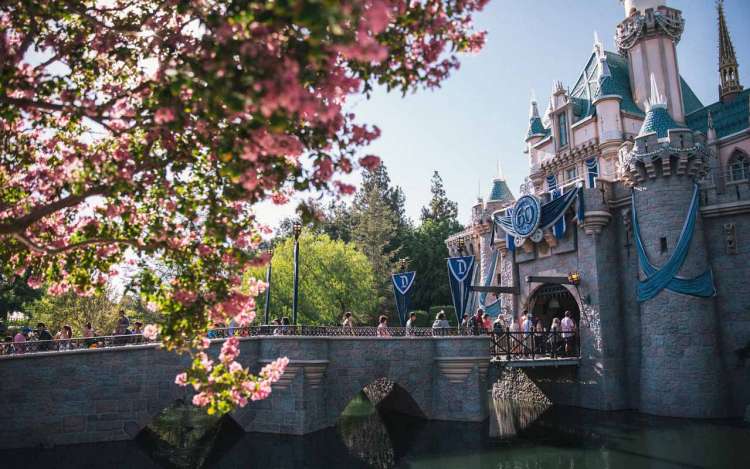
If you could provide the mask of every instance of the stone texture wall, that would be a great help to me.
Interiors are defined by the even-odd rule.
[[[431,419],[466,421],[482,421],[488,417],[487,401],[489,354],[489,340],[485,337],[405,338],[324,338],[266,337],[241,339],[239,361],[257,371],[265,362],[281,356],[289,356],[291,363],[282,380],[275,386],[270,398],[234,411],[230,416],[247,431],[292,434],[306,434],[333,425],[347,403],[367,385],[382,377],[393,381],[410,396],[416,406],[415,413]],[[111,349],[59,352],[0,358],[0,448],[23,447],[121,440],[133,438],[155,415],[179,398],[190,399],[193,391],[174,385],[174,376],[187,366],[189,358],[162,351],[152,344]],[[210,352],[217,356],[220,343],[214,343]]]
[[[719,350],[718,332],[714,298],[701,298],[675,293],[664,288],[656,297],[640,304],[641,322],[640,409],[651,414],[692,417],[722,417],[727,415],[726,404],[728,400],[724,369]],[[658,266],[663,265],[673,254],[688,211],[693,191],[693,182],[689,177],[671,176],[647,180],[634,195],[644,247],[652,263]],[[698,216],[688,254],[678,274],[690,279],[702,273],[709,267],[703,228],[702,216]],[[666,238],[666,252],[661,247],[661,241]]]
[[[747,284],[750,276],[750,214],[735,214],[704,219],[704,230],[716,285],[718,292],[715,302],[720,334],[719,339],[719,351],[726,368],[727,383],[731,392],[731,415],[741,416],[746,406],[750,404],[750,359],[743,360],[737,352],[750,344],[750,289]],[[734,224],[736,239],[736,253],[727,252],[727,236],[724,224]]]

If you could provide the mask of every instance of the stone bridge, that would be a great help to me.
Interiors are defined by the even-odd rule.
[[[240,362],[256,371],[267,362],[281,356],[289,357],[291,362],[281,381],[276,384],[269,399],[252,403],[229,414],[245,431],[292,434],[303,434],[332,426],[350,400],[366,386],[379,378],[388,378],[409,398],[395,400],[401,411],[436,420],[482,421],[488,417],[487,392],[488,388],[489,342],[488,337],[330,337],[266,336],[240,338]],[[181,388],[174,384],[174,375],[187,367],[190,358],[161,350],[156,344],[101,349],[51,352],[0,357],[0,447],[9,448],[131,439],[161,411],[180,398],[190,400],[193,388]],[[210,352],[216,356],[222,341],[214,341]]]

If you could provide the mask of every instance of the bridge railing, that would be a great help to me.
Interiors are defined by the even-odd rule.
[[[208,338],[224,338],[232,336],[246,337],[251,336],[273,336],[340,337],[352,336],[357,337],[419,337],[483,335],[489,332],[484,330],[473,333],[465,328],[458,328],[454,327],[446,328],[416,327],[409,328],[401,327],[390,327],[382,328],[367,326],[346,327],[342,326],[264,325],[260,326],[219,328],[209,330]]]
[[[518,359],[529,359],[575,357],[579,356],[579,337],[577,332],[548,331],[542,332],[519,332],[505,331],[491,334],[490,354],[493,358],[509,360]]]
[[[83,337],[77,337],[68,339],[46,340],[32,340],[24,342],[6,342],[0,343],[0,355],[20,355],[37,353],[42,352],[50,352],[119,347],[130,345],[137,345],[157,342],[149,340],[140,334],[127,334],[129,335],[100,336],[87,338]]]

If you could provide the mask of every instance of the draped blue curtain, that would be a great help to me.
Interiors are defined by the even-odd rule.
[[[642,242],[635,204],[635,192],[631,194],[633,233],[638,255],[639,264],[646,278],[638,283],[637,294],[637,302],[643,302],[653,298],[664,288],[677,293],[701,297],[713,297],[716,293],[712,273],[710,268],[697,277],[689,279],[677,275],[687,256],[691,240],[693,236],[699,203],[699,186],[695,183],[689,210],[674,251],[671,256],[664,265],[658,268],[651,263]]]
[[[566,221],[564,214],[553,224],[552,229],[553,235],[558,239],[563,239],[567,228]],[[563,191],[560,189],[556,189],[550,193],[553,200],[557,199],[563,195]]]
[[[557,183],[556,176],[554,175],[548,175],[546,178],[547,183],[549,192],[557,189]]]
[[[588,188],[595,188],[595,179],[599,176],[598,165],[597,157],[593,157],[585,160],[585,164],[587,169]]]

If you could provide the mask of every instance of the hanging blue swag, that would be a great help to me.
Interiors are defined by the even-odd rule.
[[[642,241],[637,217],[634,191],[631,195],[633,230],[638,256],[639,264],[646,277],[643,281],[639,281],[637,292],[637,302],[643,302],[653,298],[664,288],[677,293],[701,297],[713,297],[716,293],[712,273],[710,268],[697,277],[691,278],[685,278],[677,275],[686,258],[693,235],[699,204],[699,186],[695,183],[689,211],[674,251],[669,260],[660,268],[653,265],[649,260]]]
[[[538,228],[543,231],[547,229],[552,228],[554,234],[558,239],[562,239],[565,235],[567,227],[567,223],[565,219],[565,212],[576,202],[578,202],[576,216],[579,222],[582,223],[584,214],[584,200],[582,187],[576,187],[562,194],[562,189],[557,189],[552,192],[552,200],[542,205],[541,210],[540,220]],[[514,238],[518,236],[513,227],[512,217],[513,215],[513,208],[508,208],[504,215],[496,214],[493,218],[494,228],[500,228],[505,232],[507,245],[508,249],[513,250],[514,246],[513,242]],[[495,229],[493,229],[491,242],[494,243]]]
[[[556,176],[554,175],[548,175],[547,177],[546,175],[546,180],[548,187],[548,191],[553,191],[557,189],[557,185]]]
[[[588,188],[594,188],[596,179],[599,175],[597,159],[595,157],[585,160],[585,164],[587,169],[588,183]]]

